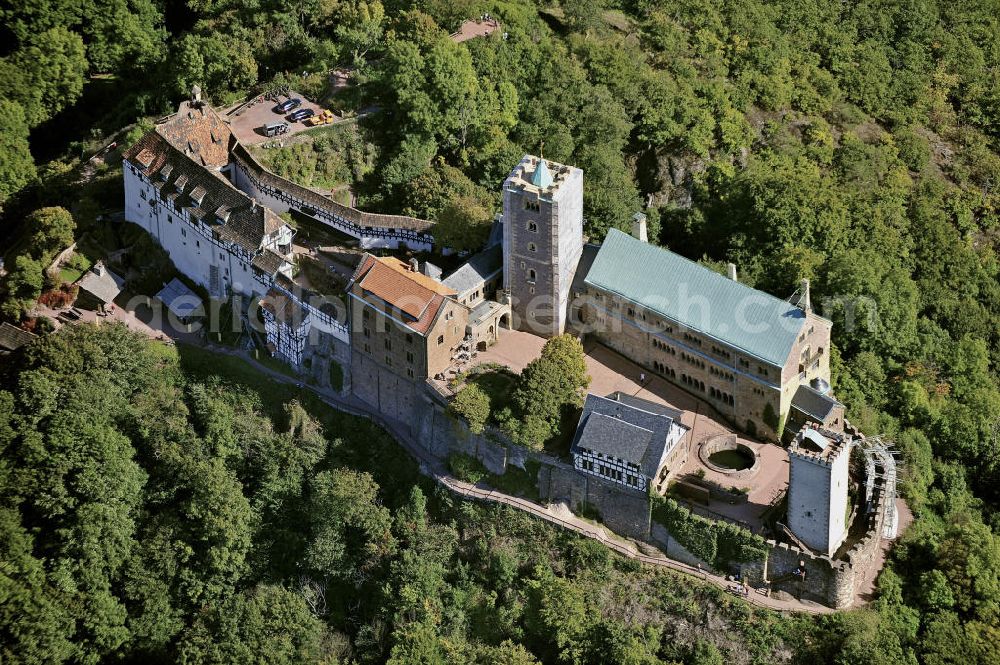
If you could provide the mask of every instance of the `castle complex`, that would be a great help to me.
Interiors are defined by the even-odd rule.
[[[708,403],[736,427],[766,440],[792,439],[788,526],[801,542],[822,555],[831,555],[847,538],[850,438],[844,435],[844,408],[830,393],[830,322],[812,310],[807,281],[790,302],[740,284],[733,268],[724,276],[647,241],[643,216],[636,217],[632,235],[612,228],[599,246],[584,237],[582,170],[526,155],[503,182],[503,210],[485,248],[448,275],[413,254],[434,248],[432,223],[410,217],[365,213],[269,172],[237,141],[224,120],[195,93],[172,117],[158,125],[124,154],[125,218],[146,230],[167,252],[180,272],[219,299],[238,293],[254,297],[269,351],[323,385],[325,373],[317,370],[335,362],[343,368],[344,389],[380,413],[417,431],[426,417],[428,382],[440,381],[514,327],[546,338],[566,332],[588,336]],[[683,466],[690,450],[680,412],[620,394],[588,397],[572,446],[576,471],[634,492],[662,491],[667,476]],[[298,282],[295,266],[295,230],[278,215],[291,210],[354,239],[361,251],[343,301],[319,298]]]
[[[526,155],[503,183],[502,231],[491,235],[491,245],[445,279],[428,264],[369,255],[361,261],[349,287],[349,310],[318,301],[295,283],[292,245],[295,231],[277,215],[293,209],[335,230],[356,237],[361,248],[422,250],[433,246],[431,223],[409,217],[364,213],[266,171],[234,137],[225,121],[196,95],[126,152],[124,168],[127,219],[142,226],[165,248],[179,270],[218,298],[237,293],[263,297],[262,316],[273,352],[300,369],[311,352],[305,338],[327,336],[346,362],[356,394],[406,423],[413,393],[423,389],[423,383],[496,340],[504,327],[516,327],[547,337],[569,331],[587,334],[658,375],[709,401],[737,427],[776,440],[788,419],[841,427],[842,407],[829,394],[830,322],[811,311],[807,283],[794,304],[760,292],[643,240],[645,227],[639,222],[634,236],[612,229],[600,246],[586,244],[583,231],[583,172],[579,169]]]

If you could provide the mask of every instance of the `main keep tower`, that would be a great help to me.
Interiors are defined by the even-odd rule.
[[[853,441],[847,434],[824,429],[807,424],[796,436],[789,446],[790,471],[787,507],[789,529],[807,546],[825,555],[833,555],[848,536],[850,511],[849,496],[849,466]]]
[[[547,337],[561,334],[565,329],[570,289],[583,247],[583,171],[577,168],[548,162],[542,158],[525,155],[505,181],[503,191],[503,232],[504,288],[509,291],[516,327]]]

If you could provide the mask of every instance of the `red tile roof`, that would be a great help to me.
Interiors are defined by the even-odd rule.
[[[376,257],[367,254],[352,278],[352,289],[356,294],[374,305],[379,305],[379,301],[406,314],[404,323],[420,334],[426,334],[433,324],[446,298],[456,295],[454,291],[433,279],[418,272],[413,272],[406,263],[391,257]]]

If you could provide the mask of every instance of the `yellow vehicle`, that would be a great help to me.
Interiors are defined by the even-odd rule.
[[[328,110],[323,110],[322,112],[307,119],[305,123],[312,127],[333,123],[336,119],[333,113]]]

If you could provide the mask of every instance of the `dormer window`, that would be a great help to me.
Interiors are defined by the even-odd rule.
[[[196,205],[201,206],[207,192],[202,186],[197,186],[192,189],[189,196],[194,201]]]
[[[537,246],[533,243],[529,243],[527,246],[528,251],[532,252],[536,252],[537,250]]]
[[[527,225],[527,231],[537,233],[538,231],[538,226],[536,222],[528,222]]]
[[[530,283],[534,283],[536,280],[536,271],[533,269],[529,269],[528,272],[528,276],[527,281]]]

